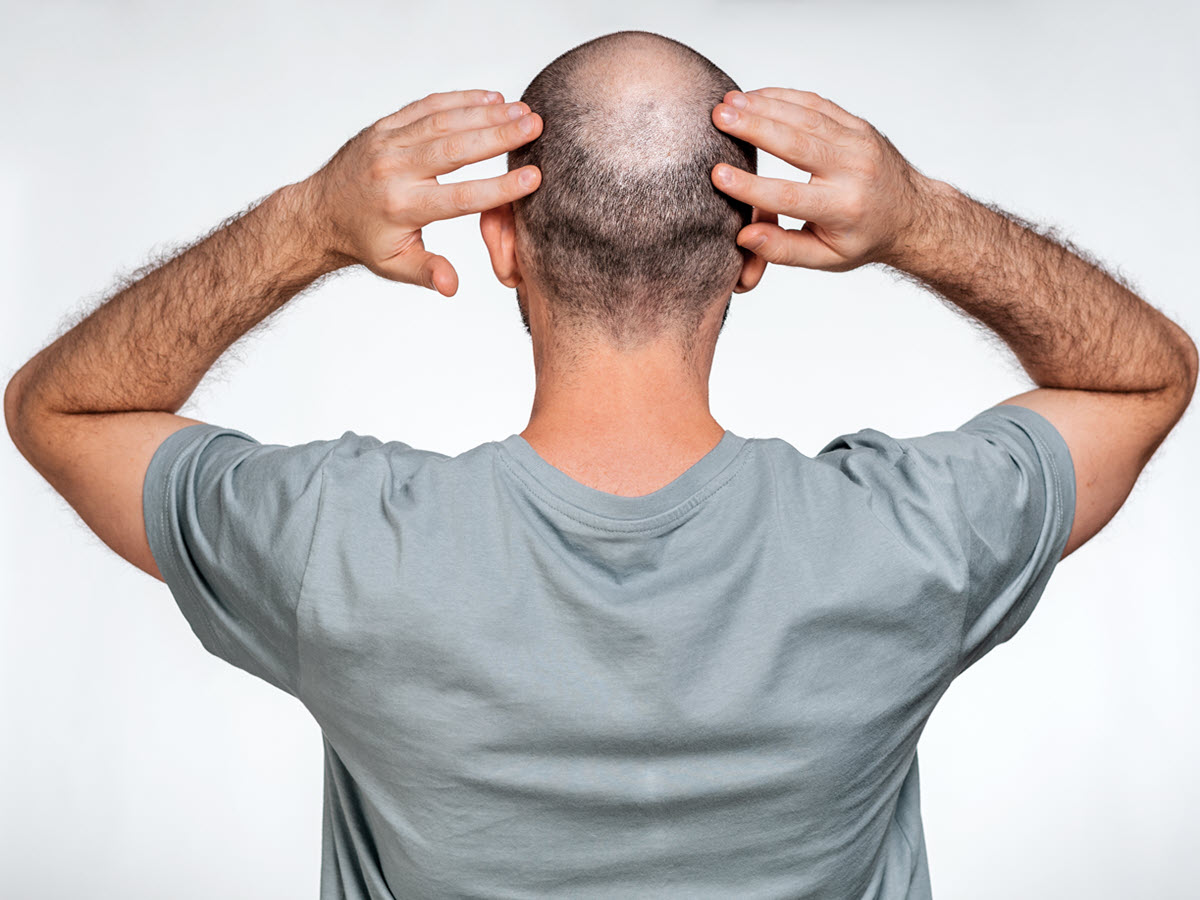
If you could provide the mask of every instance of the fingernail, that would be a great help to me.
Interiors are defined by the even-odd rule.
[[[747,241],[743,246],[752,251],[756,250],[762,246],[767,242],[767,236],[759,234],[747,240]]]
[[[737,120],[739,114],[738,114],[737,110],[727,107],[725,107],[718,112],[718,118],[726,124],[731,124]]]
[[[485,103],[492,103],[498,101],[500,97],[499,93],[492,91],[494,92],[488,92],[485,96]]]
[[[525,169],[519,174],[518,179],[521,186],[527,188],[533,186],[537,179],[537,173],[532,169]]]
[[[506,114],[509,119],[514,120],[519,118],[525,114],[525,110],[518,104],[513,104],[508,109]]]
[[[531,134],[534,130],[536,126],[532,114],[529,114],[522,119],[519,124],[520,129],[527,134]]]
[[[748,99],[744,94],[735,92],[727,101],[729,104],[740,109],[746,108],[748,104]]]
[[[732,183],[734,176],[732,171],[729,167],[722,165],[717,168],[716,174],[716,178],[719,183],[727,185]]]

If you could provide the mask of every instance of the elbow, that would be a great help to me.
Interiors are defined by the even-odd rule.
[[[1186,411],[1192,400],[1200,371],[1200,355],[1195,344],[1186,331],[1172,321],[1173,330],[1176,334],[1176,377],[1157,392],[1170,409],[1168,431],[1174,428]]]
[[[22,403],[22,370],[17,371],[9,380],[4,394],[4,416],[7,429],[11,439],[19,447],[19,425]]]
[[[8,379],[8,385],[4,392],[4,421],[9,433],[15,441],[17,436],[13,432],[17,426],[17,418],[20,408],[20,370],[12,378]]]
[[[28,365],[16,372],[9,380],[4,393],[4,415],[7,431],[13,443],[26,459],[30,458],[29,448],[33,430],[31,426],[36,419],[31,406],[28,385]]]
[[[1180,355],[1182,363],[1183,374],[1179,389],[1181,401],[1180,415],[1190,403],[1196,387],[1198,375],[1200,371],[1200,353],[1198,353],[1196,345],[1187,333],[1180,327]]]

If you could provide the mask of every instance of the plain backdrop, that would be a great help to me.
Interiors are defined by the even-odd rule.
[[[0,39],[0,373],[6,378],[129,270],[208,229],[280,185],[307,177],[362,127],[429,92],[480,87],[516,98],[544,63],[583,40],[626,27],[665,33],[708,55],[746,88],[773,85],[815,90],[875,124],[922,171],[1061,231],[1132,281],[1147,300],[1200,337],[1195,273],[1200,145],[1200,12],[1189,2],[847,2],[363,3],[8,3]],[[320,860],[322,761],[318,727],[298,701],[205,653],[164,586],[111,553],[6,441],[0,443],[0,894],[9,897],[315,898]],[[1197,599],[1198,416],[1192,410],[1160,449],[1114,522],[1059,567],[1025,629],[954,683],[931,718],[920,745],[924,817],[934,889],[939,898],[1194,898],[1200,873]],[[462,282],[453,300],[355,270],[296,300],[223,358],[181,413],[246,431],[265,443],[299,443],[354,431],[453,454],[524,429],[533,392],[532,358],[512,293],[492,278],[474,216],[431,226],[426,244],[455,262]],[[1009,353],[935,298],[878,267],[840,275],[771,267],[757,291],[735,296],[712,370],[711,409],[720,423],[741,436],[782,437],[810,456],[836,435],[871,426],[901,437],[954,428],[982,409],[1032,386]],[[494,158],[446,179],[500,174],[504,160]],[[764,155],[763,173],[807,177]]]

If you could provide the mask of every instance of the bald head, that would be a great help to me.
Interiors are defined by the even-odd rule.
[[[713,188],[710,171],[720,161],[755,172],[755,148],[720,131],[712,124],[711,111],[736,84],[709,60],[679,42],[645,32],[619,32],[587,42],[558,57],[537,75],[521,98],[544,121],[541,136],[509,154],[509,170],[532,163],[542,170],[541,186],[513,206],[525,276],[540,288],[556,326],[628,349],[667,336],[688,344],[695,336],[705,310],[731,293],[744,257],[735,236],[750,220],[751,209]]]

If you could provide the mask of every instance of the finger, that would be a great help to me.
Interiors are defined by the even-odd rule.
[[[723,102],[713,109],[712,118],[717,127],[723,131],[748,142],[810,173],[823,175],[834,169],[841,161],[841,150],[819,136],[749,110],[741,110]]]
[[[807,223],[800,229],[785,229],[774,223],[760,222],[744,227],[737,237],[738,244],[747,248],[770,263],[814,269],[833,270],[845,265],[845,260],[820,240]]]
[[[503,102],[503,97],[498,91],[472,90],[434,93],[411,103],[375,123],[385,128],[399,128],[440,110],[473,105],[482,105]]]
[[[746,93],[767,97],[816,110],[837,121],[848,129],[861,131],[869,125],[866,121],[850,113],[832,101],[814,92],[774,87],[764,87]]]
[[[516,120],[531,111],[522,101],[510,104],[495,104],[476,105],[439,110],[392,131],[389,137],[400,147],[412,146],[448,134],[500,125]]]
[[[734,293],[743,293],[751,289],[759,284],[768,263],[766,259],[751,251],[747,251],[752,258],[748,264],[744,265],[734,288]],[[757,208],[753,208],[751,222],[755,223],[764,222],[777,225],[778,219],[777,214]]]
[[[724,102],[736,108],[772,119],[798,130],[815,135],[832,144],[846,145],[856,137],[858,132],[852,131],[840,122],[818,109],[771,97],[764,94],[730,91],[725,95]]]
[[[766,222],[777,224],[778,220],[777,214],[760,208],[753,208],[752,213],[751,223]]]
[[[541,172],[536,166],[528,165],[496,177],[418,188],[414,196],[414,205],[424,220],[430,222],[480,212],[497,207],[532,193],[540,184]]]
[[[754,207],[804,220],[817,218],[830,207],[831,199],[828,187],[760,176],[723,163],[714,167],[712,178],[714,185],[723,192]]]
[[[445,257],[429,252],[421,246],[415,246],[390,260],[383,266],[385,275],[391,279],[421,286],[436,291],[446,297],[453,296],[458,288],[458,276],[453,266]]]
[[[541,133],[542,119],[537,113],[530,113],[517,120],[502,125],[476,130],[456,133],[437,138],[407,150],[418,172],[427,175],[446,174],[468,164],[484,160],[513,149],[534,139]]]

